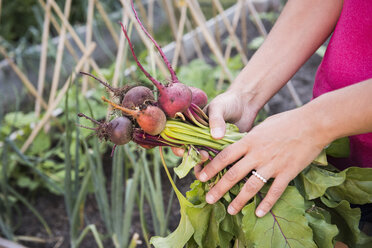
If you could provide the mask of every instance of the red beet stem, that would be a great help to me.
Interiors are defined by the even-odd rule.
[[[120,22],[119,22],[122,28],[124,34],[127,40],[132,54],[137,64],[137,65],[140,69],[151,82],[156,86],[159,91],[159,92],[163,92],[164,88],[164,85],[163,85],[149,74],[144,68],[139,61],[134,51],[133,45],[130,40],[126,29],[122,23]]]
[[[105,82],[102,80],[89,73],[83,72],[81,70],[80,74],[86,75],[91,77],[98,81],[110,90],[110,91],[115,92],[115,88],[114,88],[106,82]]]
[[[131,0],[131,6],[134,13],[135,17],[139,24],[141,28],[145,33],[147,36],[153,43],[157,49],[162,58],[166,65],[171,75],[172,84],[173,83],[178,83],[179,81],[176,75],[176,74],[161,48],[151,35],[147,31],[138,17],[138,15],[134,7],[133,0]]]

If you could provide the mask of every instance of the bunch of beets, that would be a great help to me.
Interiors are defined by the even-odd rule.
[[[144,27],[139,19],[131,0],[132,9],[139,24],[143,31],[153,43],[164,61],[170,73],[171,79],[167,84],[163,84],[151,76],[141,64],[138,59],[134,51],[132,43],[129,38],[126,27],[121,23],[122,30],[129,44],[130,49],[137,66],[154,85],[157,89],[157,99],[149,88],[142,86],[116,88],[88,73],[80,72],[97,80],[113,93],[114,98],[119,100],[119,104],[102,97],[102,100],[108,103],[115,109],[122,111],[122,116],[116,118],[108,122],[100,122],[89,117],[81,113],[78,114],[79,117],[85,117],[97,125],[95,128],[85,127],[94,130],[101,140],[111,141],[115,146],[127,144],[131,140],[141,146],[149,149],[158,146],[163,146],[180,147],[186,145],[191,145],[193,149],[199,150],[203,149],[212,152],[214,156],[224,147],[220,145],[226,145],[231,142],[220,141],[217,147],[209,133],[208,117],[201,108],[205,107],[208,101],[206,93],[200,89],[186,85],[180,82],[161,48]]]

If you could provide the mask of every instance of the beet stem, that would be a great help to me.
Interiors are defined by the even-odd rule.
[[[190,106],[191,110],[192,110],[201,117],[205,119],[207,122],[209,119],[209,118],[201,108],[197,105],[193,103],[192,102]]]
[[[97,131],[97,129],[95,128],[85,126],[80,124],[76,124],[76,126],[87,129],[95,131]]]
[[[203,119],[201,119],[203,118],[199,116],[197,112],[196,112],[191,108],[188,109],[192,115],[198,122],[204,126],[208,127],[209,126],[208,122]]]
[[[89,120],[98,125],[101,125],[101,123],[94,119],[85,115],[86,114],[80,113],[76,115],[78,115],[78,117],[83,117]]]
[[[132,115],[130,116],[135,116],[138,111],[137,110],[133,110],[125,108],[107,99],[103,96],[102,95],[102,100],[105,102],[109,103],[110,105],[116,109],[118,109],[122,111],[127,114]]]
[[[176,75],[176,74],[161,48],[151,35],[147,31],[138,17],[138,15],[134,7],[133,0],[131,0],[131,6],[134,13],[135,17],[139,24],[142,30],[144,31],[147,36],[153,43],[157,49],[166,65],[171,75],[171,79],[173,83],[178,83],[179,81]]]
[[[133,45],[130,40],[127,32],[124,26],[121,22],[119,22],[122,28],[122,30],[128,42],[132,55],[135,60],[137,64],[137,65],[140,69],[151,82],[156,86],[159,91],[160,92],[162,92],[164,90],[164,86],[158,81],[154,78],[147,72],[139,61],[134,51]]]
[[[110,90],[110,91],[115,92],[116,89],[114,88],[106,82],[105,82],[100,79],[89,73],[84,72],[80,72],[80,74],[86,75],[91,77],[98,81]]]

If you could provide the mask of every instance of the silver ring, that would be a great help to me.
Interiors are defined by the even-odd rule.
[[[252,174],[259,179],[264,183],[267,183],[267,180],[255,171],[252,171]]]

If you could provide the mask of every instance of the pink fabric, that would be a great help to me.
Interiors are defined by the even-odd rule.
[[[314,98],[324,93],[350,85],[372,78],[372,0],[344,0],[343,10],[328,46],[322,62],[317,71],[313,92]],[[372,133],[357,135],[350,137],[350,146],[351,152],[348,164],[344,166],[372,167]],[[372,94],[371,96],[371,105],[372,103]]]

